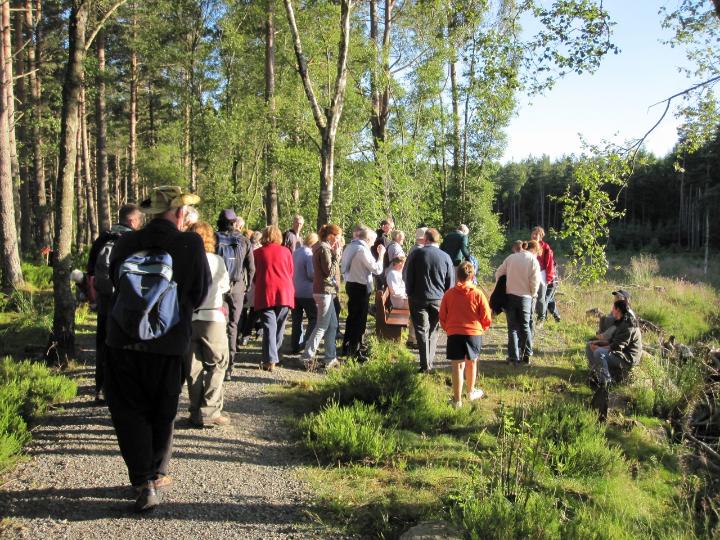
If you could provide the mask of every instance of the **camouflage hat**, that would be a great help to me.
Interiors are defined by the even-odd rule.
[[[148,214],[162,214],[169,210],[188,205],[193,205],[200,202],[200,197],[194,194],[185,191],[179,186],[161,186],[153,188],[149,198],[141,202],[140,207],[141,212]]]

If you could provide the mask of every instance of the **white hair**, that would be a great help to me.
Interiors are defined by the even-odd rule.
[[[469,228],[464,224],[460,224],[459,228],[458,226],[458,231],[462,233],[464,235],[468,235],[469,233]]]

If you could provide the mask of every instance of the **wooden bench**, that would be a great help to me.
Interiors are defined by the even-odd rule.
[[[401,337],[402,329],[408,326],[410,318],[410,313],[408,309],[398,309],[396,308],[388,309],[390,292],[388,287],[383,291],[376,291],[375,296],[375,300],[376,334],[378,338],[397,341],[400,341]]]

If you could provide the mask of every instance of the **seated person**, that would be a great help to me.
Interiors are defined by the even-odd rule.
[[[611,313],[615,322],[610,340],[598,339],[589,341],[586,348],[586,353],[591,371],[596,382],[602,387],[606,387],[612,380],[610,370],[619,370],[622,375],[639,363],[642,351],[642,338],[636,317],[629,309],[627,301],[623,300],[615,300]]]
[[[387,285],[390,291],[390,298],[393,309],[408,309],[408,299],[405,286],[403,279],[402,272],[405,262],[405,257],[400,257],[393,258],[386,274],[386,279]]]
[[[596,337],[597,340],[609,341],[614,333],[616,321],[611,312],[611,313],[605,316],[600,316],[599,325],[599,331]],[[612,292],[615,301],[624,300],[628,306],[628,310],[632,317],[636,318],[635,313],[629,308],[630,304],[630,293],[622,289],[617,290]]]

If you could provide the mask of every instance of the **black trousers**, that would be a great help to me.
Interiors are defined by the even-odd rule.
[[[107,347],[106,381],[105,381],[108,405],[122,456],[127,466],[131,485],[140,485],[161,475],[166,475],[172,450],[174,427],[180,393],[184,379],[183,356],[172,356]]]
[[[105,343],[107,332],[107,325],[111,304],[111,298],[103,295],[98,294],[97,301],[96,354],[95,383],[95,393],[103,390],[105,383],[105,366],[107,359],[107,347]]]
[[[245,287],[244,282],[240,281],[234,283],[231,287],[230,291],[224,296],[224,302],[228,310],[228,315],[227,330],[230,358],[230,363],[229,367],[231,367],[238,349],[238,337],[240,326],[240,321],[243,308],[245,293]]]
[[[345,332],[343,342],[343,355],[356,355],[360,349],[366,329],[369,303],[369,293],[366,285],[353,282],[346,282],[346,292],[348,296],[348,315],[346,319]]]

